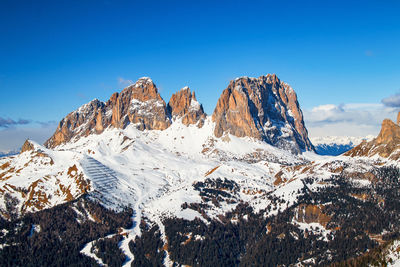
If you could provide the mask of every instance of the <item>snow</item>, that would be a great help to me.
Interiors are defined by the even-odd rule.
[[[101,266],[106,266],[103,262],[101,258],[97,257],[98,256],[91,252],[93,245],[95,241],[92,241],[84,246],[80,252],[83,254],[96,260],[97,263]]]
[[[190,103],[189,111],[191,112],[192,111],[196,111],[200,110],[201,105],[200,104],[199,102],[193,99],[192,99]]]
[[[22,188],[27,188],[40,178],[36,191],[40,190],[51,196],[43,208],[48,208],[66,201],[66,195],[58,193],[61,185],[69,188],[73,197],[78,197],[81,193],[74,179],[70,177],[80,175],[89,180],[91,187],[90,196],[108,207],[118,210],[127,205],[134,210],[132,229],[123,229],[127,234],[119,245],[129,259],[124,266],[129,266],[133,258],[128,245],[130,240],[141,234],[139,226],[141,219],[145,217],[159,225],[162,237],[165,241],[165,234],[161,219],[169,215],[190,220],[198,218],[206,222],[200,213],[189,208],[183,209],[181,204],[202,202],[199,192],[194,189],[193,184],[206,179],[228,178],[238,184],[241,189],[231,195],[235,198],[248,202],[257,213],[271,204],[267,197],[268,193],[284,199],[285,203],[276,205],[266,216],[275,214],[281,209],[293,205],[299,193],[304,186],[303,180],[311,176],[318,182],[322,182],[331,177],[333,169],[340,167],[343,162],[349,165],[350,170],[367,170],[371,163],[371,159],[364,159],[344,157],[321,156],[309,151],[297,156],[263,142],[249,137],[241,138],[228,134],[217,139],[213,134],[215,126],[210,117],[206,117],[203,128],[192,125],[186,126],[179,120],[175,120],[170,127],[162,131],[140,131],[132,123],[124,129],[108,128],[100,135],[93,134],[59,146],[54,150],[49,150],[33,142],[35,150],[22,153],[14,157],[0,158],[0,166],[7,163],[14,170],[5,181],[0,181],[0,188],[9,188],[9,185]],[[214,207],[205,211],[209,217],[218,219],[218,215],[234,209],[238,203],[222,201],[220,207]],[[82,249],[82,253],[95,258],[100,262],[91,251],[92,241]],[[85,213],[74,208],[79,218],[94,220],[89,213]],[[19,209],[27,199],[20,194],[9,189],[20,200]],[[316,190],[323,185],[313,182],[309,190]],[[281,183],[274,185],[279,172],[284,179]],[[68,175],[68,169],[75,165],[77,169]],[[315,225],[297,224],[304,229]],[[133,100],[132,105],[141,105],[143,102]],[[32,206],[28,211],[36,211]],[[372,159],[373,162],[384,159]],[[38,151],[44,155],[38,156]],[[313,169],[307,172],[307,167]]]
[[[400,265],[400,240],[395,240],[388,250],[388,253],[385,258],[388,263],[387,267],[388,266],[399,267]]]

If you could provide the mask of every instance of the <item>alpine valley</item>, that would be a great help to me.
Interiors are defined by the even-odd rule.
[[[352,141],[352,149],[338,156],[324,156],[317,154],[308,134],[295,91],[275,75],[268,75],[257,78],[242,77],[231,81],[219,98],[213,114],[207,115],[191,89],[186,87],[175,93],[167,104],[161,97],[156,86],[150,78],[142,78],[104,102],[95,99],[69,114],[61,120],[54,134],[42,145],[29,140],[24,143],[19,154],[0,158],[0,266],[286,266],[400,266],[400,186],[399,181],[400,125],[385,119],[378,137]]]

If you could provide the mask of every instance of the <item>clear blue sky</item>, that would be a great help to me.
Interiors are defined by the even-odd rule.
[[[219,96],[230,80],[238,76],[258,76],[269,73],[275,73],[294,88],[298,95],[301,107],[306,110],[322,104],[361,103],[380,103],[381,99],[400,92],[400,1],[234,1],[42,1],[0,0],[0,85],[1,95],[0,118],[16,121],[20,119],[43,122],[58,121],[68,113],[94,98],[106,101],[114,91],[120,91],[123,86],[117,80],[121,78],[134,81],[143,76],[150,76],[161,90],[161,94],[167,103],[172,93],[187,85],[195,90],[198,98],[208,113],[212,112]]]

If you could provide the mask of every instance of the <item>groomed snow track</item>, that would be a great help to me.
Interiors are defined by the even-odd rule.
[[[132,196],[135,194],[135,190],[128,185],[127,185],[125,181],[119,178],[117,173],[97,160],[89,156],[85,155],[85,157],[80,162],[85,174],[92,181],[93,191],[91,195],[95,198],[106,204],[115,204],[112,206],[120,206],[124,200],[129,199],[121,195],[117,195],[113,193],[118,192],[123,192]]]
[[[114,188],[116,188],[119,184],[119,180],[116,173],[111,169],[104,165],[100,162],[93,158],[86,155],[85,158],[81,162],[83,168],[86,174],[90,177],[93,182],[95,189],[101,192],[108,193]]]

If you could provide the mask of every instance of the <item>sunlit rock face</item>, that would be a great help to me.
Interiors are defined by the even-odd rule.
[[[270,75],[253,78],[244,77],[233,80],[223,92],[213,113],[212,118],[216,125],[214,133],[216,137],[221,137],[225,132],[240,137],[247,136],[262,140],[278,147],[288,149],[295,153],[299,153],[306,150],[314,150],[309,138],[304,124],[303,115],[298,103],[296,94],[292,88],[287,84],[279,80],[277,75]]]

